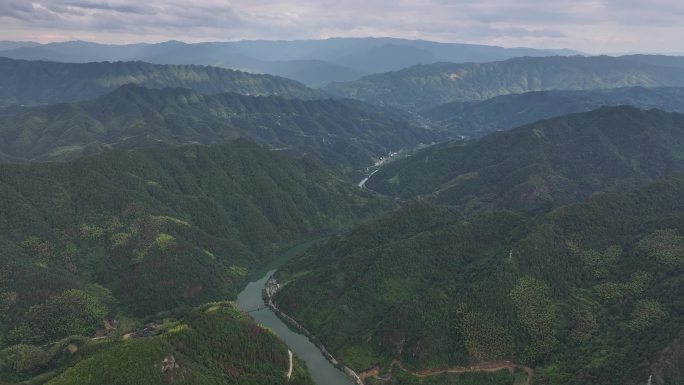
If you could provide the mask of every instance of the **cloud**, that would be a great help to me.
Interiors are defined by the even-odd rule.
[[[150,8],[136,4],[114,4],[106,2],[86,1],[65,1],[63,5],[71,7],[84,9],[99,10],[107,10],[114,11],[118,13],[141,14],[150,14]]]
[[[173,39],[192,41],[248,39],[289,39],[322,38],[337,36],[390,36],[511,46],[566,47],[590,51],[649,50],[674,51],[680,50],[677,36],[684,36],[684,3],[679,0],[543,0],[277,0],[193,0],[149,0],[142,2],[138,0],[0,0],[0,22],[4,27],[0,39],[20,40],[35,39],[44,41],[62,38],[86,39],[111,42],[154,41]]]

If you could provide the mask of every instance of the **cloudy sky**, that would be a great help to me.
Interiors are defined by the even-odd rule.
[[[593,53],[638,51],[647,52],[684,52],[684,0],[380,0],[156,0],[0,0],[0,40],[30,40],[42,42],[60,41],[77,39],[109,43],[154,42],[176,39],[188,42],[251,39],[292,39],[363,36],[385,36],[426,39],[439,41],[547,48],[573,48]]]

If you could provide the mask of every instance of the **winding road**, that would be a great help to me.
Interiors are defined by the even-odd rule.
[[[289,368],[287,373],[287,377],[289,381],[290,380],[293,370],[293,355],[292,351],[288,349],[289,363]]]
[[[379,169],[374,171],[365,178],[359,182],[358,187],[362,189],[366,189],[365,185],[372,176],[379,171]]]
[[[514,363],[509,361],[487,362],[465,367],[466,366],[458,366],[446,368],[436,368],[417,371],[412,371],[405,368],[399,361],[396,360],[392,362],[390,369],[390,373],[395,365],[399,367],[403,371],[411,374],[416,377],[427,377],[447,373],[453,373],[457,374],[461,373],[484,372],[495,372],[501,370],[508,370],[512,375],[516,369],[521,369],[525,371],[527,375],[527,385],[531,385],[534,374],[534,370],[532,368]]]

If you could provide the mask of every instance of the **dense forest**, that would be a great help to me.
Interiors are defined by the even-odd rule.
[[[664,86],[684,86],[684,68],[649,64],[643,62],[605,56],[586,57],[574,56],[570,57],[521,57],[499,62],[481,63],[440,63],[420,65],[394,72],[371,75],[355,81],[342,83],[332,83],[323,89],[334,95],[355,98],[376,104],[396,106],[415,111],[450,102],[480,100],[502,95],[545,90],[581,90],[639,86],[651,87]]]
[[[536,220],[531,213],[500,211],[465,218],[442,207],[426,203],[410,203],[379,220],[368,222],[350,233],[332,237],[324,245],[289,264],[279,275],[285,286],[276,299],[279,305],[315,333],[330,349],[355,368],[363,369],[379,362],[382,371],[398,370],[392,361],[397,360],[412,370],[508,360],[534,368],[534,384],[643,384],[652,373],[655,383],[679,384],[684,366],[680,335],[684,314],[682,271],[684,267],[684,208],[681,197],[684,192],[684,176],[676,175],[629,193],[603,193],[594,195],[585,203],[561,207]]]
[[[268,75],[261,75],[214,67],[191,65],[156,65],[138,61],[132,62],[64,63],[41,61],[16,60],[0,57],[0,101],[0,107],[16,104],[21,105],[40,105],[83,100],[103,95],[125,84],[131,83],[153,88],[180,87],[192,89],[205,94],[232,92],[249,95],[275,95],[308,99],[319,97],[320,93],[292,80]]]
[[[123,334],[117,330],[105,339],[93,340],[81,337],[70,337],[49,346],[41,347],[18,345],[0,351],[0,376],[14,381],[34,377],[34,383],[45,383],[49,385],[121,385],[134,383],[150,385],[171,383],[194,385],[234,384],[239,385],[288,383],[298,385],[313,385],[303,363],[295,358],[291,378],[286,377],[289,370],[289,359],[286,345],[271,332],[258,326],[232,303],[219,302],[205,304],[182,315],[169,314],[157,322],[145,325],[148,334]]]
[[[278,149],[287,148],[310,154],[334,168],[347,171],[359,170],[373,164],[375,160],[393,151],[415,147],[422,143],[428,144],[449,137],[443,132],[424,128],[414,124],[412,118],[399,111],[376,107],[352,100],[319,100],[305,101],[272,96],[247,96],[231,93],[206,96],[187,89],[151,89],[133,85],[125,85],[109,94],[93,100],[70,104],[61,104],[29,108],[15,108],[0,115],[0,160],[9,161],[46,160],[61,160],[118,148],[125,149],[196,143],[209,144],[220,143],[239,137],[246,137]]]
[[[235,297],[251,270],[267,263],[282,247],[348,227],[358,220],[388,206],[384,200],[366,195],[309,159],[266,150],[246,140],[238,140],[224,145],[207,147],[191,146],[173,148],[117,151],[64,163],[37,163],[25,165],[0,165],[0,306],[0,347],[21,344],[43,345],[73,335],[93,336],[107,317],[135,319],[161,311]]]
[[[574,114],[534,123],[505,132],[493,134],[480,140],[448,142],[427,148],[408,158],[391,163],[375,174],[367,183],[368,189],[406,199],[418,196],[433,198],[438,202],[450,204],[466,212],[504,208],[547,208],[551,206],[583,200],[594,192],[606,190],[628,190],[683,168],[684,160],[681,155],[684,148],[684,115],[656,110],[645,111],[630,107],[604,107],[590,112]]]

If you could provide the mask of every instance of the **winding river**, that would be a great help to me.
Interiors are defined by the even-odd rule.
[[[271,309],[266,308],[250,312],[250,316],[258,323],[272,330],[306,363],[312,378],[317,385],[354,385],[353,381],[327,361],[318,348],[303,335],[297,333],[288,328],[276,315]],[[293,256],[302,252],[315,242],[312,242],[294,247],[283,254],[266,268],[261,271],[261,277],[252,281],[238,294],[237,303],[245,311],[263,307],[264,303],[262,296],[262,292],[268,279],[275,273],[280,266]]]

